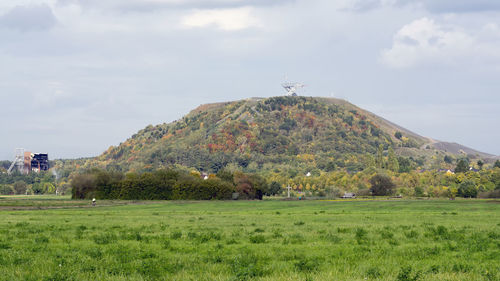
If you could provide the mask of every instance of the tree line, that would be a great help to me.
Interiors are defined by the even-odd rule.
[[[125,174],[121,172],[98,169],[92,169],[72,176],[71,182],[73,199],[89,199],[93,198],[100,199],[145,200],[218,200],[241,199],[262,199],[264,195],[273,195],[279,192],[280,186],[274,183],[268,184],[265,179],[256,174],[247,174],[240,172],[230,172],[223,169],[216,174],[202,175],[197,172],[189,172],[173,169],[160,169],[153,172],[137,173],[132,172]]]
[[[54,175],[50,172],[43,171],[39,173],[22,174],[16,171],[10,175],[5,172],[0,172],[0,195],[27,194],[51,194],[56,193],[57,190],[62,193],[69,185],[58,184]]]

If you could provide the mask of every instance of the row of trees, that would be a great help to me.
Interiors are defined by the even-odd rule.
[[[312,171],[308,177],[308,172],[291,173],[284,168],[283,169],[269,170],[261,174],[270,182],[277,182],[284,186],[291,186],[295,193],[305,194],[307,196],[322,196],[337,197],[343,195],[344,192],[352,192],[363,195],[371,195],[370,189],[372,186],[371,180],[374,176],[379,174],[387,176],[394,185],[391,194],[397,195],[421,197],[450,197],[451,195],[469,197],[497,197],[500,189],[500,168],[486,169],[478,171],[470,170],[464,173],[454,173],[450,171],[439,171],[435,170],[425,171],[413,171],[406,173],[399,173],[384,169],[370,168],[357,173],[350,173],[346,171],[331,171],[333,172]],[[475,191],[472,196],[468,195],[472,193],[461,192],[468,186],[472,186]]]
[[[205,178],[194,172],[189,173],[184,171],[172,169],[162,169],[152,172],[124,174],[120,172],[111,172],[99,169],[94,169],[74,175],[72,179],[72,199],[88,199],[92,198],[103,199],[148,200],[225,200],[233,198],[233,194],[237,193],[237,199],[261,199],[265,195],[272,195],[279,192],[280,185],[275,183],[270,185],[261,177],[255,174],[246,174],[239,172],[232,173],[224,170],[219,171],[216,175],[210,175]]]
[[[483,186],[479,186],[475,180],[471,179],[466,179],[461,182],[454,184],[449,187],[443,187],[443,192],[438,196],[445,196],[453,199],[457,196],[467,198],[475,198],[479,196],[485,198],[500,198],[500,185],[495,186],[495,189],[486,191]],[[397,192],[395,183],[393,182],[391,177],[382,173],[373,176],[369,181],[371,185],[369,190],[369,194],[375,196],[386,196],[393,195]],[[414,192],[414,196],[426,196],[421,187],[415,187]],[[365,195],[367,195],[365,191]]]
[[[27,194],[53,194],[57,193],[61,194],[65,192],[70,185],[63,180],[57,181],[55,176],[50,172],[46,172],[23,174],[16,172],[9,175],[5,172],[0,174],[0,195]]]
[[[292,193],[298,195],[339,197],[345,192],[354,192],[359,195],[372,196],[386,196],[397,195],[423,197],[445,197],[454,198],[458,196],[468,198],[480,197],[487,198],[500,198],[500,168],[478,172],[470,171],[466,173],[457,173],[432,171],[419,173],[394,173],[389,170],[375,169],[354,174],[340,172],[322,173],[318,175],[298,176],[292,179],[281,178],[274,175],[263,177],[256,174],[247,174],[240,172],[234,172],[224,169],[215,174],[203,176],[198,172],[190,171],[186,169],[163,169],[152,172],[124,174],[120,172],[113,172],[97,169],[93,169],[72,176],[72,194],[74,199],[88,199],[92,198],[105,199],[148,200],[225,200],[233,198],[233,194],[237,193],[240,199],[261,199],[265,195],[285,194],[287,184],[293,188]]]

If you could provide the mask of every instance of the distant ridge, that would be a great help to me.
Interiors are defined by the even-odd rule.
[[[477,157],[478,158],[496,158],[497,156],[490,154],[478,151],[468,147],[462,145],[457,143],[446,142],[440,141],[434,141],[433,139],[433,141],[430,145],[436,149],[439,150],[453,154],[458,155],[462,154],[469,155],[473,155]]]

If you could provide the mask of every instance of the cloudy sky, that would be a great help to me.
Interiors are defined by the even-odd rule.
[[[485,152],[500,155],[500,1],[492,0],[105,0],[1,0],[0,9],[0,159],[12,159],[16,147],[23,147],[31,151],[48,152],[52,158],[73,158],[99,155],[111,145],[117,145],[146,125],[174,121],[202,103],[281,95],[285,92],[280,86],[286,74],[290,80],[303,82],[308,86],[302,93],[308,96],[331,96],[345,99],[422,135],[445,141],[454,141]]]

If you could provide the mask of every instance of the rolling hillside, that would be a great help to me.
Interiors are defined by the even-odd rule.
[[[463,153],[479,154],[468,157],[483,157],[488,155],[473,150],[464,148],[450,149],[449,145],[421,136],[347,102],[343,100],[330,98],[294,97],[274,97],[272,98],[254,98],[237,101],[201,105],[179,120],[154,126],[149,125],[118,146],[109,148],[104,154],[90,161],[89,165],[94,165],[128,171],[145,171],[176,164],[208,172],[215,172],[224,167],[252,172],[267,169],[281,170],[293,168],[302,170],[325,171],[336,169],[346,169],[350,171],[358,171],[375,165],[377,150],[381,144],[385,150],[392,148],[397,154],[410,160],[412,167],[447,166],[439,161],[446,155],[456,154],[455,158],[467,156]]]

